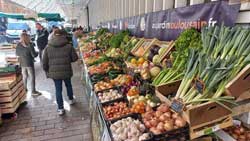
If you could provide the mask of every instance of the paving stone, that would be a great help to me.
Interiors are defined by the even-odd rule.
[[[0,141],[46,141],[50,140],[55,141],[91,141],[90,126],[90,116],[88,110],[88,104],[84,93],[85,89],[82,84],[80,80],[80,69],[78,65],[73,65],[74,75],[72,79],[72,84],[77,103],[70,107],[70,111],[66,111],[66,114],[63,116],[58,116],[56,110],[57,110],[57,106],[55,102],[55,93],[53,81],[49,79],[45,79],[46,77],[40,66],[38,62],[36,65],[36,71],[37,89],[42,92],[42,95],[38,97],[33,97],[28,94],[28,104],[23,106],[19,108],[18,113],[17,119],[13,120],[4,120],[3,124],[0,128]],[[63,89],[64,100],[67,101],[68,100],[65,88],[65,85]]]

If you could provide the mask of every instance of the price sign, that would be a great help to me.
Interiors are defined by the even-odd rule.
[[[167,69],[168,68],[172,68],[173,64],[172,65],[172,60],[171,59],[167,59],[166,62]]]
[[[198,77],[194,80],[194,86],[197,91],[201,94],[203,93],[205,89],[205,85],[203,81]]]
[[[184,104],[182,101],[183,100],[179,100],[175,99],[176,100],[172,100],[174,101],[172,102],[170,107],[175,111],[175,112],[180,113],[183,111],[185,105]]]

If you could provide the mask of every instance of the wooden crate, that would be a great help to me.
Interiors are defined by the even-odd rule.
[[[232,112],[224,107],[214,102],[206,102],[198,105],[190,106],[185,107],[185,109],[182,113],[182,115],[189,124],[190,125],[190,129],[196,128],[200,126],[202,127],[205,125],[211,124],[214,123],[216,124],[218,119],[224,118],[227,117],[231,117],[231,114]],[[163,101],[170,105],[171,105],[171,100],[168,98],[167,97],[168,95],[175,94],[177,91],[181,82],[180,80],[179,80],[172,83],[161,85],[156,88],[156,95]],[[195,136],[195,138],[199,137],[201,136]]]
[[[222,117],[218,119],[211,121],[210,122],[199,125],[198,126],[190,127],[190,139],[195,139],[199,137],[213,133],[221,129],[223,129],[229,127],[233,125],[233,120],[231,116],[224,116],[226,117]]]
[[[174,48],[175,42],[173,41],[167,42],[163,41],[159,41],[155,44],[161,47],[164,47],[165,44],[168,48],[161,57],[160,59],[159,57],[159,62],[162,62],[171,52]]]
[[[225,91],[227,95],[232,96],[237,98],[245,92],[248,91],[250,91],[250,64],[246,66],[235,78],[226,85],[226,89]]]
[[[139,46],[140,45],[136,46],[136,48],[131,50],[131,53],[135,56],[139,57],[143,57],[150,49],[152,46],[153,45],[159,41],[155,38],[153,39],[144,39],[144,42]],[[143,52],[142,54],[138,54],[137,52],[139,52],[137,51],[141,49]]]
[[[0,83],[0,91],[5,91],[10,89],[13,88],[16,84],[22,80],[22,76],[20,75],[18,75],[14,78],[16,79],[9,79],[1,80]]]
[[[237,103],[239,105],[234,106],[232,109],[233,113],[232,111],[232,116],[235,116],[240,115],[244,113],[250,112],[250,91],[247,91],[245,92],[238,98]]]
[[[19,95],[16,99],[19,99],[15,101],[10,105],[9,103],[8,105],[7,107],[3,107],[0,106],[3,114],[12,113],[16,112],[16,111],[20,105],[21,104],[23,103],[26,98],[26,93],[23,89]],[[8,107],[8,106],[12,106],[10,107]]]
[[[23,83],[21,82],[19,82],[14,88],[8,91],[4,91],[0,92],[0,103],[6,102],[10,102],[14,100],[19,94],[20,92],[25,91],[24,88]]]

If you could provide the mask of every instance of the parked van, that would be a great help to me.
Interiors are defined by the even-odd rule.
[[[34,39],[34,33],[31,33],[31,30],[28,24],[26,23],[21,23],[17,22],[19,23],[8,23],[7,26],[6,35],[10,43],[11,42],[15,42],[19,40],[20,38],[20,36],[24,29],[25,30],[26,30],[28,34],[30,34],[32,39],[33,37]]]

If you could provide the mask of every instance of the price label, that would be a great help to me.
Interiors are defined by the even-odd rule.
[[[176,100],[173,100],[172,104],[171,102],[171,107],[175,112],[180,113],[183,111],[185,105],[184,104],[182,101],[183,100],[178,99],[180,100],[174,99]]]
[[[167,69],[168,68],[172,68],[173,64],[172,65],[172,60],[171,59],[167,59],[166,62]]]
[[[200,136],[201,136],[210,134],[215,132],[219,130],[220,130],[220,129],[219,125],[214,126],[209,128],[207,128],[199,132],[196,133]]]
[[[194,86],[197,91],[201,94],[203,93],[205,89],[205,85],[203,81],[199,78],[196,78],[194,81]]]

